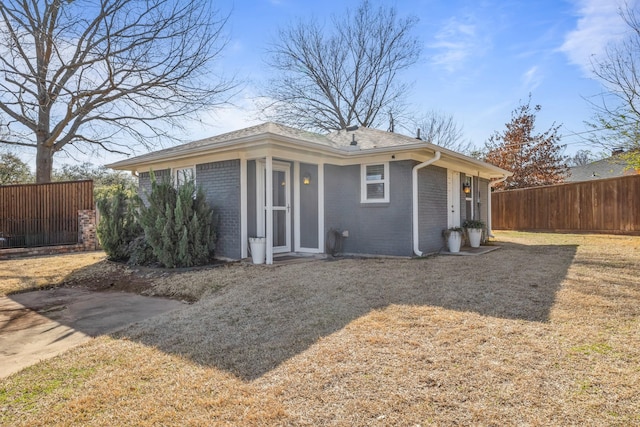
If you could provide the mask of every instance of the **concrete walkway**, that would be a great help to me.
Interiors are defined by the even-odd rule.
[[[164,298],[148,297],[122,292],[95,292],[82,289],[59,288],[50,290],[31,292],[0,297],[0,379],[44,359],[53,357],[96,336],[114,332],[128,325],[166,312],[184,307],[184,303]]]

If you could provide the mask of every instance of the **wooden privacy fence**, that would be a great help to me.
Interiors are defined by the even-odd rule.
[[[79,211],[94,209],[93,190],[93,180],[62,182],[55,183],[0,186],[0,248],[12,248],[75,244],[81,239],[79,231]]]
[[[583,232],[622,234],[640,234],[640,174],[615,178],[563,184],[543,187],[497,192],[493,192],[491,202],[492,214],[491,229],[500,230]]]

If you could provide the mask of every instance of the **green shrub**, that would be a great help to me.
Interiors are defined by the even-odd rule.
[[[132,242],[129,243],[127,250],[130,256],[128,262],[129,265],[140,266],[148,265],[156,263],[157,259],[152,248],[147,241],[144,235],[135,238]]]
[[[465,220],[463,224],[463,227],[467,229],[482,229],[486,227],[486,225],[484,221],[478,220],[470,219],[472,220]]]
[[[215,238],[214,214],[211,208],[206,202],[204,194],[200,188],[196,189],[194,181],[189,181],[177,188],[168,179],[158,183],[151,173],[151,192],[147,197],[147,204],[141,208],[140,221],[144,230],[146,239],[160,263],[166,267],[186,267],[205,264],[209,262],[213,254]]]
[[[120,186],[111,196],[102,198],[97,201],[97,206],[101,215],[100,222],[97,227],[97,233],[101,246],[108,255],[109,259],[117,261],[125,261],[129,259],[130,255],[128,248],[130,243],[137,237],[143,234],[142,228],[136,217],[137,197],[128,194],[124,186]]]

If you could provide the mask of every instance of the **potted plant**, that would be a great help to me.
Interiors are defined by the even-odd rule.
[[[482,233],[486,225],[483,221],[479,220],[466,220],[463,224],[463,226],[467,231],[470,246],[473,248],[478,248],[480,245],[482,237]]]
[[[460,251],[461,243],[462,243],[463,229],[460,227],[451,227],[443,232],[444,237],[447,239],[448,248],[450,253],[457,253]]]

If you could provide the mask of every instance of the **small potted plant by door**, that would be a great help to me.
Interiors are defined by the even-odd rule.
[[[469,245],[473,248],[479,248],[482,238],[482,233],[486,225],[483,221],[479,220],[466,220],[462,226],[466,229],[469,241]]]
[[[450,253],[457,253],[460,251],[461,243],[462,243],[463,229],[460,227],[452,227],[444,231],[444,235],[447,240],[448,247]]]

